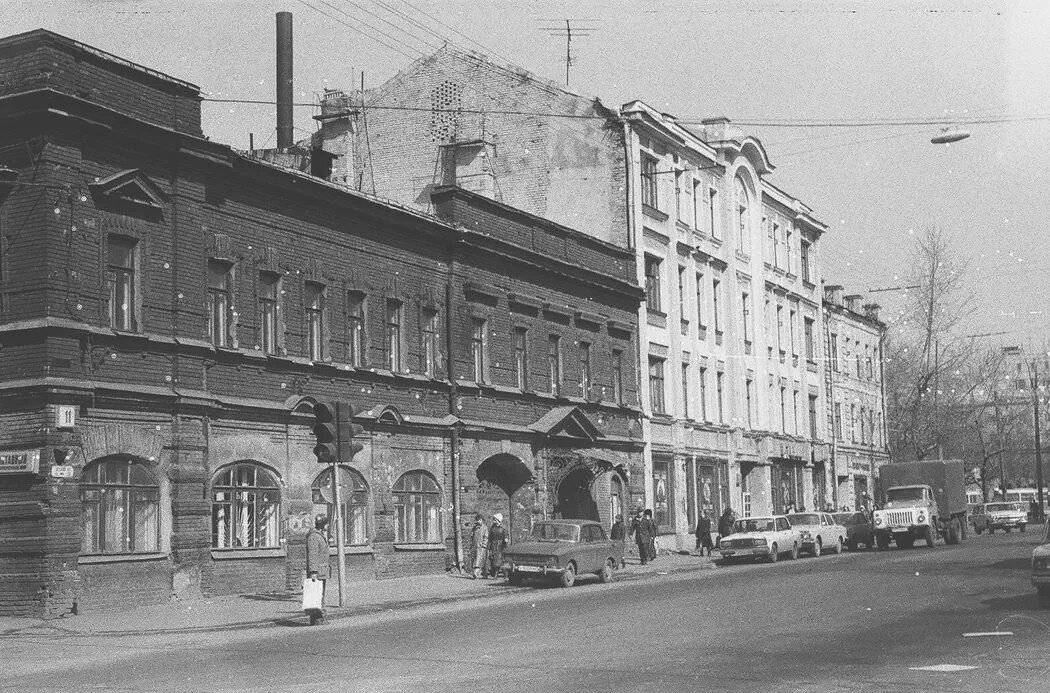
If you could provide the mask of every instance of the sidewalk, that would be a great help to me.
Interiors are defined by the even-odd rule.
[[[300,608],[300,596],[296,594],[273,593],[250,595],[232,595],[154,605],[116,612],[92,613],[47,620],[37,619],[0,618],[0,636],[56,634],[117,636],[215,632],[304,625],[307,619]],[[531,590],[531,586],[512,587],[503,579],[475,580],[466,575],[439,574],[350,583],[347,607],[328,606],[327,619],[335,622],[348,617],[487,598]],[[642,566],[629,556],[625,568],[614,573],[614,581],[627,581],[680,572],[715,568],[713,559],[690,554],[671,553],[659,556],[653,563]],[[330,604],[337,601],[337,585],[333,582],[329,587],[327,598]]]

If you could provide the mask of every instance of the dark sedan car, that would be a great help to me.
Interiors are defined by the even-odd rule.
[[[511,544],[504,553],[504,571],[511,584],[520,584],[524,578],[546,578],[566,587],[572,586],[578,576],[589,574],[597,575],[601,582],[611,582],[615,567],[620,565],[623,557],[622,543],[610,541],[600,523],[586,520],[550,520],[537,522],[533,527],[528,540]]]
[[[836,521],[847,528],[847,547],[854,552],[861,543],[869,550],[873,547],[875,543],[873,527],[867,514],[863,512],[842,512],[833,514]]]

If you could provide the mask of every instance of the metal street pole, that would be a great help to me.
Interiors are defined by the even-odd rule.
[[[337,560],[338,586],[338,602],[340,607],[344,607],[347,590],[346,580],[344,522],[339,479],[341,457],[344,451],[349,449],[349,443],[344,443],[340,440],[346,427],[341,424],[349,415],[349,406],[341,401],[335,403],[336,443],[337,455],[333,457],[331,466],[332,484],[332,496],[335,512]]]
[[[1043,481],[1042,466],[1042,453],[1040,435],[1040,424],[1039,393],[1038,395],[1039,386],[1038,363],[1034,358],[1032,362],[1033,376],[1033,404],[1034,422],[1036,475],[1037,487],[1037,493],[1039,513],[1038,520],[1042,521],[1044,514]]]

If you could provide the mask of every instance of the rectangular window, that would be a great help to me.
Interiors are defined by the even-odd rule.
[[[682,412],[683,418],[690,419],[689,396],[689,363],[681,363],[681,384]]]
[[[793,425],[793,432],[795,436],[799,436],[801,432],[799,404],[799,393],[796,389],[793,393],[792,405]]]
[[[836,373],[839,369],[838,360],[838,335],[834,333],[830,334],[831,347],[830,362],[832,371]]]
[[[809,422],[810,438],[814,440],[817,439],[817,430],[818,426],[817,415],[817,396],[811,394],[808,398],[808,414]]]
[[[710,234],[714,238],[720,238],[719,209],[719,202],[718,193],[715,188],[709,188],[708,195],[708,226]]]
[[[805,355],[808,361],[815,361],[814,336],[814,320],[810,318],[804,318]]]
[[[794,357],[798,355],[796,330],[797,318],[797,314],[795,310],[791,310],[789,314],[789,337],[791,352]]]
[[[842,413],[842,407],[841,403],[835,403],[834,408],[834,433],[837,440],[845,440],[843,428]]]
[[[280,296],[280,275],[270,272],[260,272],[259,277],[260,344],[262,351],[268,354],[276,354],[278,349],[279,314]]]
[[[548,352],[547,356],[548,364],[549,392],[555,395],[560,395],[561,391],[562,373],[560,351],[560,336],[556,335],[550,335],[548,339]]]
[[[108,304],[109,324],[111,328],[137,332],[135,275],[137,267],[137,243],[135,239],[117,236],[107,236],[107,263],[106,280],[108,287]]]
[[[523,327],[516,327],[514,330],[514,356],[516,383],[517,387],[523,391],[528,390],[528,370],[527,329]]]
[[[850,405],[850,419],[849,423],[850,435],[850,442],[855,443],[857,442],[857,426],[856,405]]]
[[[793,235],[792,228],[790,225],[785,228],[785,235],[784,252],[785,256],[784,269],[789,273],[793,273],[793,264],[792,249]]]
[[[784,434],[788,432],[788,424],[786,416],[787,409],[786,406],[786,387],[780,387],[780,418],[781,430]]]
[[[701,420],[705,421],[709,421],[707,407],[707,388],[706,377],[707,369],[702,367],[699,370],[699,394],[700,416]]]
[[[649,357],[649,369],[650,403],[652,414],[665,414],[664,382],[664,360],[659,358]]]
[[[364,293],[355,290],[348,292],[347,299],[347,362],[353,366],[362,366],[365,362],[365,331],[366,319],[365,315],[366,303],[366,298]]]
[[[642,204],[653,209],[658,209],[657,184],[657,160],[644,154],[641,157],[641,182]]]
[[[321,361],[324,357],[324,324],[323,302],[324,286],[313,282],[307,282],[305,286],[305,297],[308,339],[309,358],[314,361]]]
[[[653,519],[658,528],[668,529],[673,519],[670,510],[670,505],[673,500],[674,496],[671,486],[672,482],[672,477],[670,473],[670,464],[669,460],[653,459],[653,488],[654,492]]]
[[[747,424],[749,429],[754,429],[753,402],[753,380],[749,378],[745,380],[745,391]]]
[[[421,317],[422,321],[421,327],[422,349],[422,372],[430,378],[436,375],[439,349],[438,336],[438,311],[427,308],[422,311]]]
[[[661,263],[660,259],[649,255],[645,255],[645,276],[646,306],[649,311],[658,312],[662,312],[660,277]]]
[[[486,331],[487,321],[479,318],[472,318],[471,347],[472,369],[473,380],[478,383],[482,383],[486,382],[485,376],[486,368]]]
[[[399,372],[403,369],[402,354],[402,301],[395,299],[387,299],[386,304],[385,326],[386,368],[394,372]]]
[[[622,350],[614,349],[612,352],[612,379],[613,401],[619,404],[623,404],[623,354]]]
[[[783,309],[782,305],[777,305],[775,317],[776,317],[776,336],[777,346],[782,362],[786,352],[784,342],[784,332]]]
[[[702,327],[704,326],[704,295],[703,291],[704,277],[703,273],[697,272],[695,276],[696,284],[695,290],[696,314],[698,325]]]
[[[683,187],[685,171],[680,170],[675,170],[675,177],[676,219],[684,223],[685,221],[685,205],[684,207],[686,193]]]
[[[804,240],[800,241],[800,258],[801,272],[803,281],[811,283],[813,282],[810,263],[810,243]]]
[[[702,212],[701,208],[702,200],[702,185],[701,181],[694,180],[692,184],[692,204],[693,220],[692,224],[694,229],[698,231],[702,230]]]
[[[591,343],[581,341],[579,344],[579,379],[581,396],[586,399],[590,399],[592,381],[591,374]]]
[[[772,254],[774,267],[781,267],[780,256],[781,252],[780,239],[781,229],[779,224],[775,222],[771,222],[771,232],[773,245]]]
[[[725,423],[724,394],[724,372],[718,371],[716,374],[716,393],[717,399],[718,419],[719,423]]]
[[[712,283],[712,293],[713,307],[712,316],[714,329],[717,337],[722,333],[721,322],[721,284],[719,280],[715,279]]]
[[[678,265],[678,299],[680,307],[684,308],[685,303],[686,267],[682,265]],[[681,318],[686,318],[685,311],[683,310],[679,310]]]
[[[223,261],[208,259],[208,288],[207,305],[208,315],[208,332],[211,343],[221,348],[229,345],[229,325],[231,294],[231,276],[230,265]]]
[[[745,350],[745,354],[751,354],[752,333],[751,326],[751,301],[749,292],[742,292],[741,300],[743,323],[743,337]]]

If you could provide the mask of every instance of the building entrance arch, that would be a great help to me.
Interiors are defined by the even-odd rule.
[[[525,539],[531,530],[531,513],[535,498],[535,481],[532,471],[518,458],[509,454],[501,453],[488,458],[477,467],[478,488],[476,500],[476,511],[485,515],[487,523],[491,524],[493,514],[498,512],[503,515],[509,541]]]
[[[558,500],[557,513],[563,519],[582,519],[600,521],[600,517],[597,504],[594,499],[591,488],[594,477],[590,469],[581,467],[566,475],[559,485],[557,496]]]

